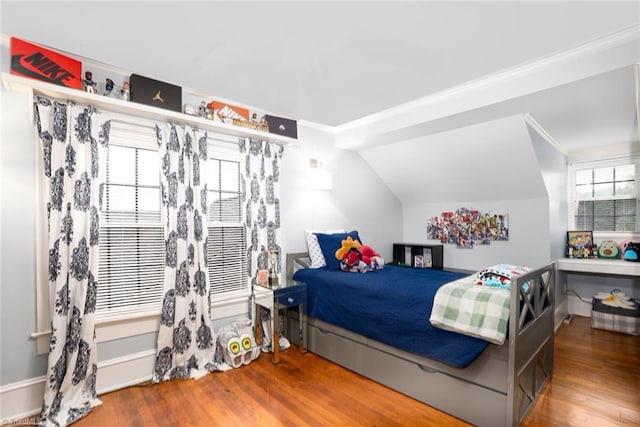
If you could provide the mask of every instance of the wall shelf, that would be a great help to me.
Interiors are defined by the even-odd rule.
[[[569,272],[612,275],[631,276],[640,276],[640,263],[613,259],[586,259],[562,258],[557,261],[558,270]]]
[[[102,110],[160,121],[168,121],[190,125],[199,129],[218,133],[230,136],[244,137],[272,142],[287,146],[297,144],[296,139],[232,125],[172,111],[141,104],[89,93],[83,91],[6,73],[2,73],[2,84],[6,90],[27,93],[31,96],[38,95],[73,101],[78,103],[92,106]]]

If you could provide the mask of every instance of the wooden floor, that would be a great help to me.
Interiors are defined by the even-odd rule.
[[[249,365],[223,373],[214,373],[197,380],[177,380],[155,385],[136,386],[99,396],[104,403],[74,426],[387,426],[463,426],[468,424],[351,372],[310,353],[302,355],[293,347],[281,354],[281,364],[274,366],[266,353]],[[588,319],[577,317],[568,325],[562,325],[555,337],[555,369],[553,379],[525,421],[524,426],[621,426],[640,425],[640,338],[606,331],[592,330]]]

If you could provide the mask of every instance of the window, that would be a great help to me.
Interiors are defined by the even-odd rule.
[[[98,288],[96,314],[97,318],[110,318],[159,310],[163,288],[164,262],[164,241],[158,167],[159,163],[157,149],[148,149],[116,145],[127,142],[113,138],[108,149],[106,179],[100,227],[100,248]]]
[[[250,290],[246,265],[247,261],[245,233],[245,228],[243,220],[243,207],[241,201],[241,179],[239,153],[235,150],[225,150],[220,147],[213,147],[209,145],[208,178],[207,182],[208,192],[208,266],[212,300],[224,297],[247,296]]]
[[[614,161],[586,163],[570,165],[569,172],[571,188],[570,221],[574,229],[613,232],[635,232],[636,228],[638,211],[637,206],[638,189],[637,184],[640,171],[639,159],[627,159]]]
[[[96,314],[98,319],[128,318],[160,310],[163,291],[165,248],[159,177],[159,162],[155,134],[150,131],[141,136],[139,129],[117,132],[114,124],[108,151],[107,170],[100,233],[101,241],[97,304]],[[208,241],[207,259],[212,301],[248,296],[250,288],[246,271],[245,227],[243,223],[239,153],[235,148],[226,149],[218,146],[230,144],[209,138],[209,161],[207,165]]]

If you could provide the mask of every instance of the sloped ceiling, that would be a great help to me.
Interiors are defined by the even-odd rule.
[[[640,23],[640,1],[498,2],[309,2],[115,2],[1,1],[1,32],[119,67],[286,116],[330,126],[335,126],[513,67],[579,46]]]
[[[546,191],[530,138],[524,116],[520,114],[432,135],[360,150],[360,154],[382,178],[403,204],[421,203],[426,201],[453,202],[459,201],[500,200],[545,197]],[[402,158],[402,167],[398,167],[398,158]]]

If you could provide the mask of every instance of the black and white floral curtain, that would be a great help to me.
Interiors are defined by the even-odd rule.
[[[105,151],[109,141],[110,121],[91,107],[37,97],[34,105],[37,134],[42,150],[47,199],[49,248],[49,280],[51,299],[51,337],[45,391],[41,415],[43,425],[64,426],[86,415],[99,401],[95,395],[97,364],[94,314],[96,305],[96,294],[98,271],[99,215],[101,200],[101,188],[106,161]]]
[[[264,141],[243,138],[238,141],[241,154],[242,186],[242,195],[245,211],[245,223],[247,231],[247,270],[249,277],[255,280],[259,269],[269,269],[269,252],[276,253],[275,273],[279,275],[281,271],[280,218],[280,193],[279,189],[280,175],[280,165],[284,149],[281,145]]]
[[[156,128],[162,164],[160,177],[165,225],[165,244],[166,252],[164,282],[164,291],[153,381],[158,382],[175,378],[188,378],[197,376],[204,372],[217,370],[221,368],[215,359],[216,339],[212,326],[207,261],[207,188],[206,183],[207,145],[207,134],[196,129],[167,123]]]

